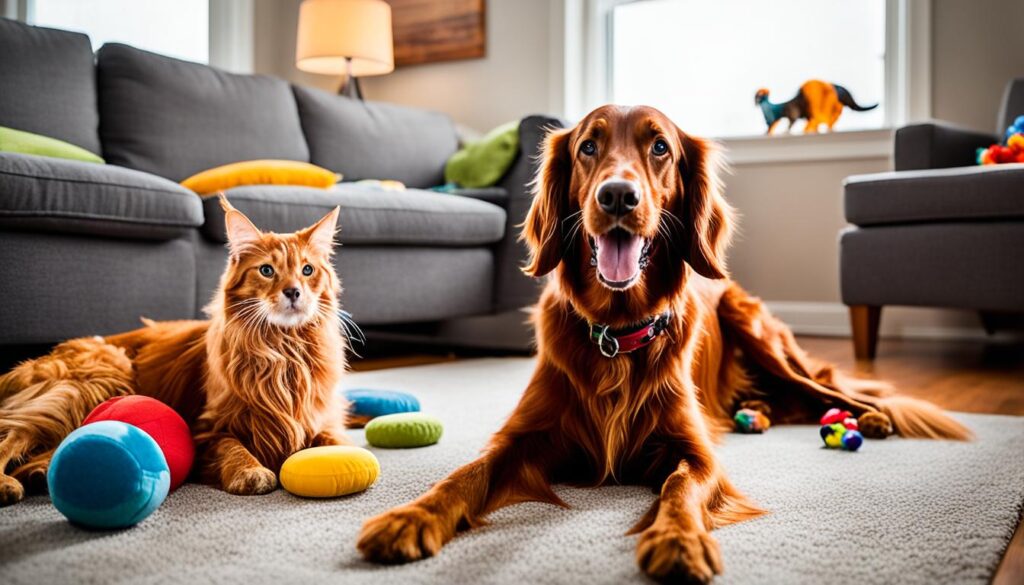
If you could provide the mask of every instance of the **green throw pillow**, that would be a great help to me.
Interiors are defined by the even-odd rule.
[[[98,163],[105,163],[102,158],[91,152],[66,142],[40,135],[0,126],[0,152],[9,152],[75,160],[80,161]]]
[[[447,162],[445,170],[445,181],[467,188],[482,188],[494,185],[503,177],[515,160],[518,153],[518,121],[505,124],[492,130],[481,140],[467,146],[454,154]]]

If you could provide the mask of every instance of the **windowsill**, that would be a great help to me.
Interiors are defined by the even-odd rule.
[[[778,134],[771,136],[729,137],[716,140],[725,147],[726,159],[735,166],[751,164],[782,162],[799,162],[891,158],[894,141],[894,129],[884,129],[850,131],[816,134]]]

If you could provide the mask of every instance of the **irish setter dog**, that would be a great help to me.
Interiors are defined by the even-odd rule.
[[[536,181],[536,196],[523,227],[523,237],[532,253],[524,272],[535,277],[551,274],[535,312],[539,364],[518,406],[478,459],[455,471],[415,501],[366,521],[357,545],[365,558],[384,563],[407,562],[434,555],[460,530],[480,524],[484,516],[502,506],[533,499],[565,506],[549,486],[558,481],[592,486],[614,481],[650,485],[660,496],[629,533],[638,535],[636,559],[643,572],[659,580],[706,583],[723,570],[714,528],[765,513],[729,482],[712,449],[715,433],[729,426],[734,409],[743,406],[770,412],[775,422],[811,423],[832,405],[855,412],[864,435],[879,439],[895,432],[904,436],[967,439],[968,431],[931,404],[891,395],[882,383],[853,380],[805,355],[786,326],[770,315],[763,304],[728,279],[724,255],[734,223],[732,210],[722,196],[714,145],[682,131],[655,108],[604,106],[587,115],[576,127],[548,135]]]

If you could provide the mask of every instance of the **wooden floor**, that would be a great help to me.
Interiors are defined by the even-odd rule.
[[[873,363],[855,362],[850,339],[801,337],[799,342],[813,356],[836,364],[860,377],[874,377],[892,382],[900,393],[927,399],[947,409],[965,412],[996,414],[1024,415],[1024,344],[987,344],[971,341],[880,340],[877,359]],[[428,350],[392,348],[384,353],[353,362],[353,370],[362,371],[442,362],[468,357],[457,353],[433,353]],[[1019,525],[993,581],[994,585],[1024,585],[1024,523]]]

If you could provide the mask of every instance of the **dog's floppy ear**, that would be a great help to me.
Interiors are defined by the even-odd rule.
[[[719,175],[722,170],[722,164],[716,145],[712,142],[688,135],[677,129],[678,136],[684,152],[679,163],[681,189],[676,200],[676,216],[682,220],[684,232],[681,237],[683,258],[696,272],[708,278],[718,279],[727,277],[725,253],[731,238],[734,212],[723,196]]]
[[[521,240],[525,241],[530,251],[530,256],[522,271],[529,276],[540,277],[554,270],[562,259],[563,247],[561,224],[568,208],[572,158],[569,149],[571,130],[563,130],[550,132],[545,140],[541,155],[541,163],[534,181],[534,199],[522,227]]]

